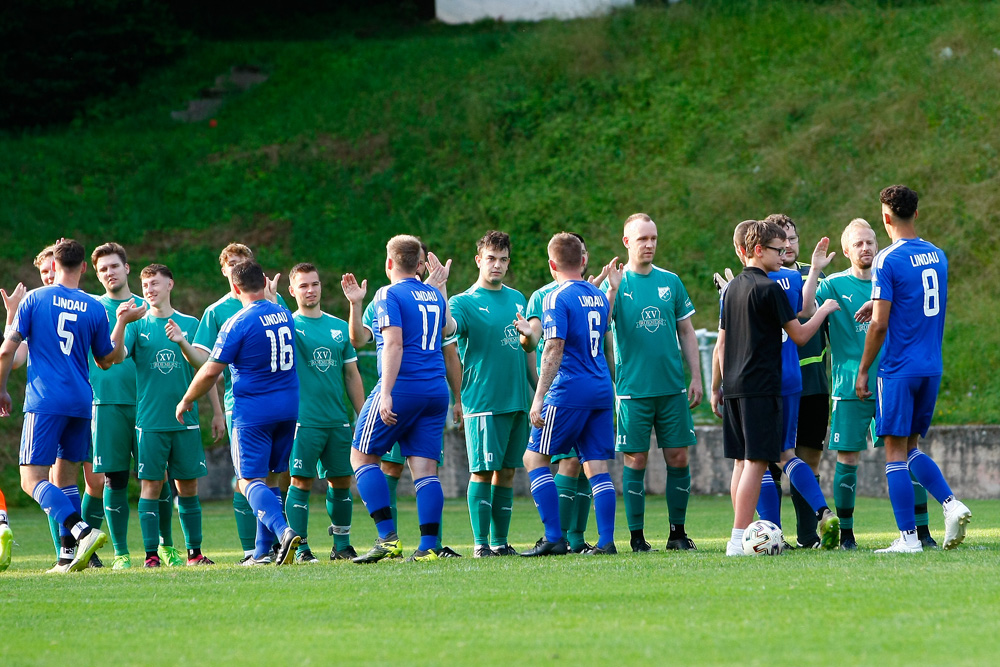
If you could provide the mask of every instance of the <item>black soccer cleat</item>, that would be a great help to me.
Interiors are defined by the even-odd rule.
[[[355,549],[351,544],[341,550],[337,550],[336,547],[333,547],[330,554],[330,561],[339,560],[352,560],[358,556],[358,555]]]
[[[514,556],[519,555],[516,549],[508,543],[498,547],[492,547],[493,555],[502,556]]]
[[[95,569],[104,567],[103,563],[96,553],[93,553],[90,558],[86,567]]]
[[[590,556],[607,555],[616,555],[618,552],[614,542],[609,542],[605,547],[593,546],[582,554]]]
[[[847,540],[842,540],[839,549],[847,551],[857,551],[858,547],[856,540],[852,538],[845,539]]]
[[[579,545],[574,547],[570,547],[570,551],[575,554],[583,554],[594,546],[586,542]]]
[[[565,538],[560,538],[558,541],[550,542],[543,537],[538,540],[533,548],[519,554],[523,557],[531,557],[555,555],[564,555],[570,552],[569,546]]]
[[[473,557],[476,558],[480,558],[495,557],[499,555],[492,550],[488,545],[477,545],[474,550]]]
[[[283,533],[280,544],[275,555],[275,565],[286,565],[293,562],[296,550],[301,542],[301,537],[293,530],[289,527]]]
[[[698,550],[692,539],[685,534],[683,537],[671,540],[666,543],[666,550]]]
[[[438,558],[460,558],[463,556],[458,553],[451,548],[447,546],[443,546],[439,549],[433,549]]]
[[[637,540],[631,540],[630,543],[631,548],[634,553],[648,553],[657,552],[658,550],[652,548],[651,544],[644,539],[639,539]]]

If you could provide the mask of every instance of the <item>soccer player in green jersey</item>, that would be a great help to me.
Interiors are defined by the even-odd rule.
[[[508,542],[513,498],[513,481],[516,468],[522,467],[529,430],[527,412],[531,399],[528,369],[534,365],[520,345],[518,332],[513,323],[525,314],[526,300],[521,293],[503,284],[510,262],[510,239],[507,233],[489,230],[477,243],[476,262],[480,272],[477,282],[467,290],[450,298],[449,309],[457,324],[455,336],[463,369],[461,396],[454,409],[463,411],[470,475],[467,497],[475,545],[474,557],[518,554]]]
[[[703,393],[697,337],[690,319],[695,311],[680,277],[653,264],[657,245],[657,226],[647,214],[637,213],[626,219],[622,241],[628,251],[628,260],[610,319],[614,350],[613,375],[616,387],[617,417],[616,450],[624,454],[623,491],[632,551],[647,552],[653,549],[644,536],[645,487],[644,480],[653,430],[667,466],[666,497],[670,527],[666,548],[670,550],[692,550],[697,547],[685,532],[685,520],[691,484],[688,450],[696,441],[691,410],[701,403]],[[686,388],[682,356],[691,374],[690,384]],[[611,286],[606,279],[600,288],[607,291]]]
[[[221,251],[219,259],[222,273],[229,285],[229,292],[206,309],[202,316],[193,344],[195,355],[193,360],[198,368],[207,361],[223,324],[244,307],[236,296],[230,274],[232,268],[240,263],[253,260],[254,256],[250,248],[241,243],[230,243]],[[249,561],[253,555],[258,523],[250,506],[243,495],[234,487],[233,506],[239,539],[244,553],[243,562]],[[213,420],[212,427],[213,437],[217,439],[221,436],[222,427],[229,431],[233,404],[232,381],[228,367],[223,372],[225,391],[224,399],[225,423],[221,418]],[[267,281],[266,298],[287,307],[286,303],[276,291],[276,284],[280,274]]]
[[[289,291],[299,307],[293,314],[300,402],[295,435],[290,457],[291,484],[285,509],[289,525],[302,538],[295,557],[297,563],[318,563],[307,542],[309,499],[313,479],[317,473],[328,482],[326,505],[331,522],[329,531],[334,541],[330,560],[355,558],[357,554],[349,541],[353,507],[350,486],[353,470],[349,461],[353,434],[348,411],[343,399],[345,389],[355,413],[359,413],[366,398],[361,376],[358,370],[356,353],[350,342],[347,322],[321,311],[322,284],[316,267],[309,263],[298,263],[289,272]]]
[[[170,295],[174,285],[171,272],[165,265],[151,264],[140,273],[144,297],[149,307],[147,314],[126,329],[125,346],[128,355],[135,363],[137,397],[136,420],[138,475],[142,487],[138,509],[145,553],[145,568],[161,567],[160,518],[162,492],[168,468],[175,481],[178,498],[179,516],[187,550],[187,566],[211,565],[215,564],[201,553],[202,531],[202,512],[198,494],[198,478],[208,474],[196,408],[184,415],[184,424],[179,424],[174,415],[174,408],[184,394],[194,375],[193,366],[185,360],[195,356],[189,341],[193,339],[198,327],[198,319],[173,310]]]

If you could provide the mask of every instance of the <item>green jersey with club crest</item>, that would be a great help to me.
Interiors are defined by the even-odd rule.
[[[131,405],[136,405],[136,384],[135,365],[132,359],[128,358],[106,370],[100,368],[96,363],[92,353],[88,355],[90,368],[90,380],[94,394],[94,405],[106,404]],[[135,295],[125,300],[115,300],[105,294],[100,296],[93,295],[96,300],[103,305],[108,313],[109,323],[113,329],[116,319],[116,311],[120,305],[132,299],[138,307],[145,303],[143,299]]]
[[[189,342],[194,339],[199,323],[196,318],[175,311],[170,318],[158,318],[149,313],[126,327],[124,342],[128,356],[135,361],[137,396],[136,427],[147,431],[177,431],[199,426],[197,405],[184,416],[185,424],[181,425],[175,418],[176,405],[183,397],[195,374],[195,370],[183,355],[179,345],[169,340],[165,332],[165,326],[171,318],[179,327]]]
[[[324,312],[317,318],[306,317],[297,310],[293,317],[295,332],[296,371],[299,381],[299,411],[298,422],[300,426],[320,428],[341,427],[349,424],[350,418],[345,402],[344,364],[357,361],[357,354],[350,342],[348,323]]]

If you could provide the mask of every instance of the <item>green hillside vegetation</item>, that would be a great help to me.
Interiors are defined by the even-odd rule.
[[[658,263],[682,276],[698,309],[695,326],[713,328],[718,314],[711,273],[735,264],[730,231],[738,221],[784,211],[801,224],[804,260],[821,234],[835,239],[853,216],[867,217],[887,243],[879,222],[878,191],[888,184],[905,183],[921,193],[919,229],[951,257],[951,287],[944,380],[935,423],[996,422],[1000,397],[1000,337],[990,315],[998,306],[998,149],[1000,4],[975,2],[872,7],[866,4],[760,2],[645,6],[592,20],[519,24],[485,22],[471,26],[417,25],[359,37],[346,25],[319,41],[193,41],[184,57],[123,96],[96,104],[68,128],[0,136],[0,226],[0,284],[38,283],[30,261],[36,251],[60,236],[74,236],[89,246],[114,238],[129,248],[136,292],[139,268],[155,259],[174,269],[178,309],[197,315],[226,289],[216,261],[221,246],[236,239],[252,245],[267,270],[286,272],[295,261],[314,261],[324,272],[327,310],[345,316],[346,303],[336,282],[346,270],[381,284],[384,242],[394,233],[417,233],[441,256],[454,258],[453,293],[475,280],[474,241],[489,227],[510,231],[514,245],[511,285],[528,293],[549,280],[544,259],[548,236],[565,228],[586,234],[596,265],[621,252],[621,223],[631,212],[646,211],[659,223]],[[269,74],[269,81],[229,100],[210,123],[181,124],[169,116],[234,64],[253,64]],[[3,449],[16,449],[14,423],[4,420]],[[100,290],[91,273],[85,286]],[[831,270],[848,267],[841,256]]]

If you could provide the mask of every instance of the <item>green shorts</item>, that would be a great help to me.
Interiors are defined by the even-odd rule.
[[[833,399],[833,404],[831,422],[831,431],[829,441],[829,449],[835,451],[846,451],[855,452],[867,450],[869,435],[877,448],[883,446],[882,438],[875,436],[875,417],[876,404],[874,400]]]
[[[200,478],[207,474],[206,459],[199,428],[171,431],[148,431],[136,427],[138,446],[138,478],[148,480],[163,480],[168,469],[171,477],[178,480],[188,480]]]
[[[495,471],[523,467],[523,458],[529,434],[527,412],[512,412],[500,414],[475,414],[465,417],[464,423],[470,472]]]
[[[655,430],[658,448],[675,448],[693,446],[697,441],[686,392],[672,395],[638,398],[616,398],[617,411],[616,452],[649,452],[651,441],[651,433]]]
[[[395,443],[391,449],[386,454],[381,457],[381,461],[403,465],[405,462],[405,458],[401,453],[399,444]],[[444,455],[444,442],[442,438],[441,451],[438,463],[439,467],[443,465]]]
[[[551,459],[551,463],[556,463],[564,459],[573,458],[578,458],[578,456],[575,447],[570,449],[567,453],[554,455]]]
[[[312,427],[297,425],[289,461],[289,473],[294,476],[313,478],[317,473],[320,478],[352,476],[353,470],[350,461],[352,430],[349,425],[330,427]]]
[[[93,406],[93,416],[91,425],[94,471],[100,473],[129,471],[133,466],[133,459],[137,459],[136,424],[136,407],[132,405],[101,404]]]

